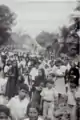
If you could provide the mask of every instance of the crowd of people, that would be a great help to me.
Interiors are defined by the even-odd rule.
[[[79,62],[74,62],[67,57],[66,59],[59,57],[60,58],[50,60],[46,58],[43,57],[45,56],[33,56],[30,54],[26,53],[12,52],[6,50],[0,53],[0,120],[27,120],[80,120],[80,96],[79,77]],[[63,93],[59,93],[61,92],[56,89],[56,81],[60,79],[58,78],[64,79],[65,92]]]

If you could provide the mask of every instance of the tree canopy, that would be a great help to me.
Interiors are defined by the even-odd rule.
[[[46,32],[42,31],[36,38],[36,41],[43,47],[48,48],[46,47],[50,46],[54,43],[57,36],[57,34]]]
[[[15,13],[14,13],[10,10],[8,6],[2,5],[0,5],[0,45],[4,43],[9,39],[12,26],[13,24],[14,26],[14,22],[16,17]]]

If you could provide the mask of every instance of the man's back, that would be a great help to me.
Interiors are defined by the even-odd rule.
[[[20,119],[24,117],[26,113],[28,104],[29,104],[29,100],[26,98],[22,100],[20,100],[18,96],[16,96],[12,98],[9,102],[7,106],[9,107],[13,116],[13,118],[14,116],[16,120]]]

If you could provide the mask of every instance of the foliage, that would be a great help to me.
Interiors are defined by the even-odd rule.
[[[75,9],[75,10],[80,11],[80,0],[78,2],[77,0],[77,5]]]
[[[11,12],[11,11],[8,7],[4,5],[0,5],[0,44],[2,44],[7,41],[10,36],[11,28],[13,24],[14,26],[14,21],[16,17],[15,13]]]
[[[65,42],[66,39],[69,34],[70,31],[68,30],[70,29],[65,26],[64,26],[60,29],[61,33],[61,36],[64,42]]]
[[[36,37],[36,41],[43,47],[47,48],[48,46],[52,46],[52,43],[55,42],[55,37],[56,39],[57,34],[45,32],[44,31],[42,32]]]
[[[63,42],[63,46],[61,47],[59,52],[61,52],[66,51],[64,52],[69,53],[67,54],[71,56],[72,54],[73,56],[73,52],[75,56],[78,52],[79,54],[79,41],[80,39],[78,35],[77,37],[77,32],[80,31],[80,17],[76,14],[79,14],[80,10],[80,1],[78,1],[78,3],[76,7],[77,8],[75,8],[73,13],[75,17],[72,17],[71,15],[71,17],[74,22],[74,24],[73,24],[68,27],[64,26],[60,29],[61,37],[61,38]],[[73,50],[71,52],[71,49],[75,49]],[[72,34],[70,37],[71,32]]]

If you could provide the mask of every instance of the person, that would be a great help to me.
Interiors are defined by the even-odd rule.
[[[70,71],[69,69],[69,81],[75,83],[78,88],[79,85],[79,71],[76,67],[75,63],[73,61],[72,64]]]
[[[65,88],[66,94],[68,92],[69,84],[69,79],[68,78],[69,74],[67,68],[64,75],[64,78]]]
[[[54,107],[54,103],[55,99],[58,95],[57,91],[56,91],[54,87],[53,89],[53,85],[54,83],[52,79],[49,80],[49,78],[46,83],[46,87],[44,88],[43,89],[40,95],[41,95],[41,100],[42,98],[41,103],[42,104],[43,102],[43,113],[44,119],[47,118],[53,120]]]
[[[4,67],[4,72],[5,76],[7,76],[9,69],[9,61],[10,60],[6,61],[6,63]]]
[[[21,63],[22,69],[22,71],[23,73],[26,65],[26,62],[24,58],[23,57]]]
[[[6,92],[5,95],[9,98],[7,99],[11,99],[11,97],[14,97],[16,93],[17,87],[18,74],[18,70],[17,63],[16,61],[12,61],[12,65],[9,70],[8,75],[8,79],[6,87]]]
[[[5,77],[3,71],[0,79],[0,104],[6,104],[6,102],[5,91],[6,89],[7,79]]]
[[[3,65],[3,71],[4,69],[4,68],[7,56],[6,57],[4,50],[1,54],[1,58]]]
[[[24,118],[26,113],[27,107],[29,103],[28,89],[28,86],[26,84],[22,84],[20,87],[18,95],[14,97],[9,101],[7,105],[10,110],[11,110],[11,115],[12,113],[13,118],[15,118],[15,120],[20,120]]]
[[[40,116],[39,115],[39,106],[36,104],[31,104],[31,102],[28,106],[27,111],[27,116],[29,116],[25,119],[23,120],[42,120],[44,119]]]
[[[73,110],[76,105],[76,103],[75,96],[77,92],[77,88],[75,84],[74,83],[70,83],[68,93],[67,91],[67,95],[66,93],[68,99],[67,100],[67,104],[71,112]]]
[[[43,68],[42,68],[38,70],[38,76],[35,77],[35,81],[33,86],[38,87],[42,81],[44,84],[46,80],[45,72]]]
[[[70,119],[70,114],[69,107],[67,105],[67,96],[64,94],[58,94],[58,104],[54,112],[54,117],[57,118],[59,119],[57,120],[70,120],[69,117]]]
[[[35,97],[36,103],[37,101],[40,105],[40,101],[41,97],[40,94],[42,90],[43,86],[44,87],[46,79],[45,76],[45,72],[43,68],[41,69],[39,69],[38,72],[38,76],[35,77],[35,81],[32,88],[33,96],[32,94],[32,98],[33,100]],[[34,98],[33,98],[33,97],[34,97]]]
[[[0,120],[8,120],[12,119],[11,115],[10,114],[10,109],[4,105],[0,105]]]
[[[35,77],[39,75],[38,74],[39,63],[37,63],[39,62],[35,63],[34,67],[31,69],[30,74],[32,77],[32,81],[34,82],[35,81]]]
[[[20,70],[19,70],[18,74],[19,72],[18,76],[17,85],[17,93],[18,91],[18,90],[21,84],[24,84],[25,79],[23,74],[22,74]]]
[[[80,88],[79,88],[76,93],[75,95],[76,105],[77,106],[74,106],[73,110],[71,112],[71,120],[80,120]]]
[[[2,61],[1,56],[0,55],[0,72],[2,70],[4,65]]]

